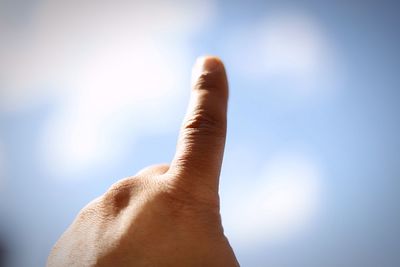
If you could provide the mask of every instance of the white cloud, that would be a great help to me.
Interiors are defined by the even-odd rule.
[[[13,111],[33,104],[42,98],[52,94],[59,96],[62,88],[70,93],[71,87],[70,80],[81,72],[78,66],[99,56],[111,57],[105,53],[117,53],[122,45],[124,49],[132,50],[138,47],[157,46],[159,50],[151,53],[169,53],[168,44],[159,39],[179,39],[210,22],[213,12],[213,6],[211,1],[148,1],[139,3],[135,1],[44,1],[38,1],[38,6],[33,9],[31,19],[22,26],[17,27],[12,23],[2,22],[4,33],[1,38],[0,54],[2,59],[0,63],[1,76],[1,109]],[[141,63],[145,63],[144,58],[150,54],[141,53]],[[57,86],[58,92],[51,91],[47,88]],[[178,52],[185,53],[185,49],[179,51],[183,47],[178,47]],[[176,64],[171,64],[169,68],[174,68]]]
[[[281,72],[287,72],[293,75],[308,76],[318,72],[323,56],[324,41],[322,39],[322,35],[314,22],[305,16],[293,15],[283,15],[267,20],[265,23],[264,32],[260,34],[263,51],[262,58],[266,73],[275,74]]]
[[[183,70],[178,69],[181,59],[176,55],[170,59],[165,55],[161,56],[156,47],[151,47],[149,43],[146,48],[135,47],[131,50],[122,46],[117,46],[110,57],[104,55],[96,57],[79,71],[80,75],[73,87],[78,90],[73,99],[67,103],[65,107],[53,115],[43,137],[42,147],[47,150],[45,155],[49,155],[50,167],[75,169],[115,158],[121,145],[121,139],[129,138],[131,140],[150,132],[161,133],[166,130],[170,130],[165,121],[172,120],[171,116],[176,114],[174,107],[179,99],[176,94],[182,93],[184,87],[178,79],[185,80],[182,76]],[[178,66],[170,67],[170,62],[175,62]]]
[[[22,110],[48,99],[58,104],[58,110],[51,116],[44,130],[39,153],[44,160],[46,168],[56,171],[72,171],[113,158],[119,151],[128,135],[132,141],[139,135],[155,131],[168,130],[167,122],[176,118],[176,103],[181,100],[182,90],[189,90],[189,84],[183,83],[191,78],[182,76],[191,72],[185,68],[191,64],[187,62],[188,52],[183,40],[193,32],[200,29],[210,22],[213,12],[213,3],[209,1],[54,1],[40,1],[30,23],[16,34],[8,28],[9,38],[4,38],[6,42],[0,50],[0,54],[5,56],[0,66],[2,77],[0,105],[4,113]]]
[[[259,177],[251,178],[247,177],[243,184],[237,184],[224,201],[230,206],[223,206],[222,212],[224,220],[224,226],[230,237],[237,244],[245,244],[259,242],[282,240],[290,237],[302,229],[312,218],[317,210],[318,206],[320,187],[320,171],[315,162],[308,156],[301,153],[287,152],[278,155],[266,162],[264,170],[259,175]],[[233,209],[227,209],[230,207],[236,207]]]
[[[232,40],[228,42],[230,54],[235,62],[233,65],[237,70],[241,74],[252,79],[267,81],[276,80],[282,81],[286,83],[290,83],[297,93],[306,94],[324,86],[327,80],[331,81],[335,70],[333,62],[333,50],[324,30],[316,19],[300,10],[290,9],[285,10],[273,11],[266,15],[264,19],[243,29],[240,29],[233,33]],[[238,47],[237,44],[246,46]],[[247,39],[247,43],[242,41]]]

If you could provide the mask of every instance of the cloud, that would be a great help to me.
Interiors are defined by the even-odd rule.
[[[11,16],[4,16],[2,23],[2,33],[0,51],[2,58],[0,63],[1,77],[1,109],[13,111],[34,104],[39,99],[53,94],[60,95],[60,90],[67,90],[69,94],[72,87],[69,83],[71,78],[79,74],[79,66],[92,57],[104,52],[116,52],[108,47],[113,46],[118,50],[118,46],[123,45],[131,51],[137,46],[146,47],[149,42],[157,45],[161,51],[166,43],[160,39],[178,39],[201,28],[210,21],[213,13],[213,6],[211,1],[147,1],[139,3],[135,1],[45,1],[40,1],[24,19],[20,18],[16,19]],[[18,17],[19,10],[10,9],[9,12],[15,12],[14,17]],[[48,87],[58,87],[56,92]],[[168,53],[167,46],[163,52]],[[21,20],[18,24],[13,20]],[[142,59],[146,54],[142,54]]]
[[[318,21],[313,17],[299,10],[293,9],[286,9],[284,10],[277,10],[269,12],[263,19],[258,22],[241,29],[240,28],[232,34],[232,40],[228,41],[230,54],[235,62],[233,65],[240,74],[251,79],[266,81],[278,81],[292,84],[296,93],[307,94],[314,91],[318,88],[320,89],[326,85],[327,80],[332,81],[334,72],[336,71],[333,61],[333,53],[332,44]],[[243,40],[249,40],[244,43]]]
[[[57,108],[51,115],[43,131],[39,154],[43,158],[46,168],[56,172],[63,171],[78,170],[111,158],[119,153],[128,134],[131,141],[141,135],[152,132],[168,131],[168,122],[177,118],[176,107],[182,100],[182,90],[187,90],[189,78],[184,75],[189,73],[187,59],[189,53],[184,41],[189,35],[206,26],[211,20],[213,12],[213,2],[205,1],[39,1],[37,6],[33,8],[28,22],[19,26],[9,23],[5,29],[7,34],[0,52],[4,59],[0,65],[2,75],[0,98],[2,112],[12,112],[25,110],[46,100],[57,104]]]
[[[94,163],[104,162],[116,157],[123,140],[132,141],[140,135],[148,133],[161,133],[170,130],[166,121],[171,120],[176,113],[175,106],[184,87],[181,82],[184,71],[178,67],[184,63],[177,52],[173,57],[169,58],[168,54],[162,55],[158,48],[149,42],[141,47],[137,44],[127,47],[120,45],[101,50],[98,54],[81,67],[78,78],[73,82],[76,92],[72,99],[66,102],[64,107],[54,114],[50,119],[44,133],[41,147],[45,149],[49,167],[63,168],[71,170],[78,169]],[[174,62],[178,65],[172,68],[169,62]]]
[[[317,210],[319,198],[321,173],[318,166],[314,160],[305,154],[296,152],[282,152],[266,162],[264,168],[255,179],[243,181],[236,180],[236,183],[244,183],[234,185],[236,189],[231,192],[224,201],[230,206],[223,206],[222,212],[224,220],[224,226],[233,242],[236,242],[241,245],[251,243],[281,240],[288,238],[300,231],[312,218]],[[235,209],[228,209],[235,206]]]

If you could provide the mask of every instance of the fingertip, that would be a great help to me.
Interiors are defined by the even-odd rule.
[[[197,58],[195,65],[195,69],[197,67],[202,72],[213,72],[224,69],[224,65],[221,59],[218,57],[217,56],[205,55],[206,56],[201,56]]]
[[[228,92],[228,85],[226,73],[224,65],[222,61],[219,57],[213,56],[202,56],[197,59],[192,71],[192,89],[196,91],[211,91],[221,95],[227,98]]]

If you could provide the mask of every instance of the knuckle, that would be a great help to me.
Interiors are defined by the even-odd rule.
[[[211,90],[215,87],[218,81],[218,75],[215,74],[217,73],[211,72],[203,72],[198,76],[194,85],[195,89],[202,90],[202,89]]]
[[[118,181],[111,185],[111,187],[107,190],[106,194],[113,194],[117,192],[132,188],[134,187],[136,183],[136,179],[134,177],[130,177]]]
[[[209,91],[218,92],[225,94],[227,93],[227,90],[220,90],[227,86],[225,79],[225,78],[221,73],[220,71],[205,71],[198,75],[193,85],[194,89],[199,90],[205,90]]]
[[[138,188],[138,183],[137,179],[131,178],[127,178],[113,184],[104,194],[102,197],[102,208],[107,211],[107,213],[116,215],[117,214],[129,205],[132,196]]]
[[[220,137],[224,137],[225,133],[225,129],[226,127],[222,120],[218,118],[214,115],[201,109],[195,111],[185,123],[183,128],[189,133],[195,135],[200,135]]]

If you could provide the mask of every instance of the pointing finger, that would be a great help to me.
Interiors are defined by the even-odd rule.
[[[206,184],[217,190],[224,149],[226,135],[227,115],[228,85],[224,66],[221,60],[215,57],[202,57],[197,60],[192,72],[192,90],[191,97],[187,113],[184,119],[179,138],[176,153],[171,166],[171,170],[183,174],[178,176],[190,183],[197,183],[192,179],[201,179],[201,182]]]

